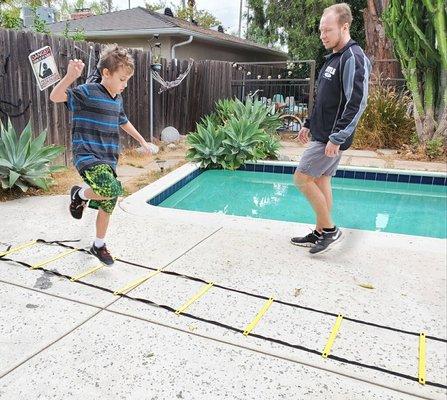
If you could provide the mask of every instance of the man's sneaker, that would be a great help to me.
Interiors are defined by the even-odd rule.
[[[311,247],[315,245],[315,244],[322,236],[318,231],[314,230],[314,231],[303,237],[295,237],[291,238],[291,243],[298,246],[307,247]]]
[[[339,228],[336,228],[334,232],[324,232],[323,230],[322,237],[316,241],[316,244],[308,251],[312,254],[322,253],[323,252],[329,250],[330,246],[332,246],[336,243],[340,242],[342,237],[342,233]]]
[[[106,247],[105,243],[102,247],[98,248],[93,244],[91,248],[90,249],[90,253],[95,256],[103,263],[107,265],[111,265],[115,262],[113,258]]]
[[[73,218],[77,219],[81,219],[85,207],[87,203],[87,201],[81,199],[79,195],[79,190],[80,192],[81,187],[77,186],[73,186],[70,192],[70,196],[71,200],[69,208],[71,214]]]

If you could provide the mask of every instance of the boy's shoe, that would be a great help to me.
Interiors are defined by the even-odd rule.
[[[303,237],[295,237],[291,238],[291,243],[298,246],[306,247],[310,247],[314,246],[317,241],[322,238],[322,233],[321,235],[318,231],[314,230],[314,231]]]
[[[342,237],[342,233],[339,228],[336,228],[334,232],[324,232],[323,230],[322,236],[309,251],[311,254],[315,254],[324,252],[330,249],[328,248],[333,245],[340,242]]]
[[[102,247],[98,248],[93,244],[91,248],[90,249],[90,253],[95,256],[103,263],[107,265],[111,265],[115,262],[113,258],[106,247],[105,243]]]
[[[71,202],[69,208],[69,210],[73,218],[77,219],[81,219],[83,214],[84,209],[88,202],[84,200],[79,196],[79,192],[81,188],[80,186],[73,186],[71,189],[70,194]]]

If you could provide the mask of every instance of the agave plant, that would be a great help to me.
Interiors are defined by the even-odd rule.
[[[259,159],[259,152],[257,152],[257,146],[268,138],[268,136],[264,130],[260,129],[258,124],[253,123],[247,119],[238,120],[236,117],[232,117],[228,122],[223,129],[226,138],[222,142],[225,147],[225,157],[222,163],[223,167],[229,169],[236,169],[249,160],[255,160]]]
[[[226,124],[233,116],[239,120],[246,119],[252,122],[259,125],[260,128],[265,130],[268,133],[275,133],[276,131],[281,125],[278,114],[272,113],[270,108],[260,101],[252,101],[248,99],[245,104],[237,99],[225,99],[217,101],[216,105],[216,112],[222,124]]]
[[[253,102],[248,100],[245,104],[237,99],[223,99],[216,102],[216,111],[203,119],[197,126],[196,132],[189,134],[187,140],[191,147],[187,154],[188,160],[200,162],[202,167],[215,166],[220,166],[226,169],[237,169],[247,161],[253,161],[266,158],[276,158],[279,148],[279,140],[274,133],[281,124],[277,115],[273,115],[266,105],[258,101]]]
[[[239,100],[229,99],[221,99],[216,102],[215,107],[217,117],[218,116],[220,124],[225,124],[230,118],[236,115],[236,111],[239,115],[241,109],[240,104],[243,105]]]
[[[267,158],[272,159],[277,159],[280,147],[280,141],[277,135],[273,134],[274,135],[268,135],[268,138],[260,143],[257,147],[257,155],[258,159],[263,159]]]
[[[64,151],[64,146],[43,146],[47,135],[44,130],[37,138],[33,139],[31,129],[30,122],[19,136],[14,129],[12,123],[8,120],[8,128],[4,127],[0,122],[0,180],[2,189],[8,189],[17,186],[24,192],[31,186],[47,189],[52,182],[50,174],[61,170],[65,168],[64,166],[52,166],[50,163]]]
[[[217,166],[225,150],[222,144],[224,137],[222,130],[218,125],[214,124],[212,119],[206,116],[197,126],[195,133],[190,133],[187,137],[187,142],[190,146],[186,156],[188,160],[200,163],[201,167],[206,168],[210,166]]]
[[[260,128],[264,130],[270,134],[275,134],[277,130],[281,125],[279,115],[275,113],[271,113],[271,109],[261,102],[257,101],[252,102],[248,100],[245,105],[246,109],[245,117],[249,119],[255,123],[258,123]]]

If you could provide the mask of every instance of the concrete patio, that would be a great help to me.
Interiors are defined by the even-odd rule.
[[[0,399],[6,399],[371,399],[445,399],[446,390],[426,385],[378,371],[329,359],[276,343],[244,335],[219,326],[177,315],[164,309],[121,297],[38,270],[32,271],[17,263],[0,261]],[[122,203],[113,217],[107,244],[116,256],[139,264],[200,278],[227,287],[399,329],[446,338],[446,240],[376,232],[345,230],[345,239],[340,246],[321,256],[311,257],[307,250],[290,245],[290,236],[308,232],[309,227],[302,224],[213,215],[174,218],[170,215],[141,212]],[[93,235],[94,213],[89,210],[81,221],[72,220],[67,211],[68,196],[26,198],[0,204],[0,250],[34,239],[57,240],[82,239],[73,246],[87,248]],[[344,320],[330,353],[347,359],[418,377],[418,337]],[[274,303],[253,333],[322,351],[335,321],[334,317]],[[235,292],[212,288],[187,311],[205,319],[214,320],[243,330],[264,304],[263,300]],[[177,308],[204,285],[178,276],[159,274],[132,291],[128,295]],[[150,272],[140,267],[116,262],[112,268],[103,268],[81,281],[114,290]],[[427,339],[427,380],[446,385],[446,344]],[[77,252],[44,267],[71,276],[97,264],[95,259],[84,253]],[[32,264],[64,250],[57,246],[40,244],[8,257]],[[371,284],[373,289],[363,288],[361,284]]]

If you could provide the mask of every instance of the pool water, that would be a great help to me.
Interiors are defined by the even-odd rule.
[[[381,231],[439,238],[446,238],[447,186],[336,178],[332,180],[334,203],[333,216],[336,224],[343,227],[375,231]],[[159,206],[180,209],[251,217],[313,224],[315,220],[312,208],[304,197],[293,185],[292,175],[286,174],[242,171],[209,170],[204,172],[162,202]]]

